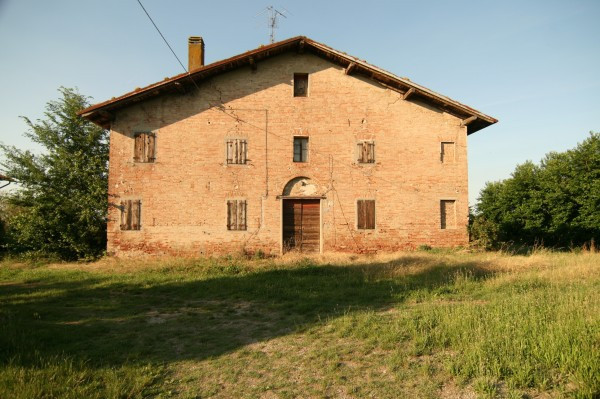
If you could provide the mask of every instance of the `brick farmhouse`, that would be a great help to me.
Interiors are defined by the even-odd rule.
[[[82,110],[79,115],[110,130],[108,252],[116,255],[157,254],[196,255],[245,251],[278,254],[290,251],[315,252],[370,252],[409,249],[422,245],[445,247],[467,245],[468,199],[467,136],[494,123],[498,120],[440,94],[306,37],[296,37],[259,48],[222,61],[204,65],[204,42],[199,36],[189,38],[189,71]]]

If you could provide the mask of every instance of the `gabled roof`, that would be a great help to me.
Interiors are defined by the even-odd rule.
[[[437,93],[413,82],[406,78],[402,78],[357,58],[331,48],[304,36],[298,36],[249,51],[164,80],[98,104],[92,106],[79,112],[81,116],[105,128],[109,128],[110,123],[113,118],[112,112],[140,101],[158,96],[165,93],[184,92],[196,83],[213,76],[246,66],[255,67],[257,62],[288,51],[305,52],[317,55],[345,68],[347,73],[365,76],[379,82],[384,86],[403,94],[406,99],[418,99],[435,106],[462,119],[467,128],[468,135],[497,122],[494,118],[443,95]]]

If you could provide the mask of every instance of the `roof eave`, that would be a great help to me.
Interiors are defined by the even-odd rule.
[[[109,128],[114,116],[112,111],[152,97],[167,93],[185,92],[187,86],[196,84],[196,80],[201,80],[214,75],[248,65],[255,65],[258,61],[289,50],[294,47],[301,51],[309,50],[346,68],[353,64],[354,73],[364,75],[404,94],[408,92],[412,98],[419,98],[433,103],[443,110],[453,114],[460,118],[473,120],[467,126],[467,133],[471,134],[497,122],[494,118],[454,100],[414,83],[408,79],[400,77],[357,58],[329,47],[304,36],[298,36],[289,39],[261,47],[205,66],[190,72],[183,73],[148,86],[125,94],[121,96],[92,106],[80,111],[79,115],[105,128]]]

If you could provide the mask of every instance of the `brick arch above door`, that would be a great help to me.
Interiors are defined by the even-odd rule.
[[[318,184],[308,177],[303,176],[299,176],[292,179],[285,185],[282,194],[283,197],[314,197],[321,196],[320,190]]]

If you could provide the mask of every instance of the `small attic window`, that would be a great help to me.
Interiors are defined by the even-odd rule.
[[[308,73],[294,73],[294,97],[307,97],[308,93]]]

